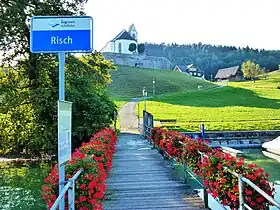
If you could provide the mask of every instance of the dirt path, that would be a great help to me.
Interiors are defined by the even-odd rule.
[[[135,112],[135,108],[138,102],[137,101],[133,101],[126,104],[122,107],[119,113],[120,121],[121,132],[123,132],[128,133],[126,132],[133,133],[138,133],[138,120],[137,116]]]

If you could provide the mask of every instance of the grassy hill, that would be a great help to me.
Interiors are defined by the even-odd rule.
[[[109,87],[109,92],[113,98],[124,98],[141,97],[143,88],[144,86],[148,91],[148,95],[152,96],[153,90],[153,78],[156,82],[155,87],[155,91],[156,95],[170,93],[178,92],[193,91],[197,89],[200,84],[205,89],[210,88],[216,86],[209,82],[204,81],[179,72],[170,71],[166,70],[158,70],[146,69],[130,67],[122,66],[118,66],[116,71],[112,72],[112,78],[113,82]]]
[[[217,89],[185,93],[177,93],[156,97],[147,102],[147,110],[154,114],[155,120],[166,119],[176,119],[178,123],[176,124],[180,130],[184,130],[195,131],[199,130],[199,124],[204,123],[207,130],[271,130],[280,129],[280,89],[276,88],[280,85],[280,71],[269,74],[267,80],[263,79],[255,82],[250,81],[244,82],[233,82],[228,84],[229,86]],[[140,104],[143,108],[143,103]]]

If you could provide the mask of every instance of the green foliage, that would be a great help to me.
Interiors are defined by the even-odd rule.
[[[30,0],[22,1],[11,0],[0,2],[0,10],[1,14],[0,27],[0,51],[4,53],[1,65],[5,67],[0,70],[0,124],[1,128],[0,135],[0,154],[14,153],[18,154],[25,148],[29,154],[37,154],[43,152],[56,152],[57,140],[57,111],[58,89],[58,66],[57,57],[50,55],[31,54],[29,50],[29,39],[30,35],[26,20],[32,16],[37,15],[84,15],[83,9],[84,5],[87,0],[63,0],[59,1],[53,0],[44,1],[38,0]],[[111,81],[110,70],[114,68],[111,62],[105,60],[103,56],[99,53],[96,53],[78,58],[68,55],[66,61],[66,100],[73,102],[73,126],[72,126],[74,146],[80,144],[81,136],[85,138],[92,133],[110,124],[113,117],[113,113],[115,106],[108,97],[106,89],[108,85]]]
[[[85,13],[83,11],[84,5],[87,0],[44,0],[46,1],[38,0],[9,0],[7,1],[0,1],[0,12],[1,16],[0,23],[0,51],[4,53],[4,57],[8,64],[13,60],[20,57],[29,58],[28,62],[32,63],[33,60],[32,57],[36,58],[37,56],[30,54],[29,49],[29,30],[26,24],[26,19],[33,16],[38,15],[44,16],[57,15],[82,15]],[[30,71],[34,70],[34,65],[30,67]]]
[[[161,119],[176,119],[177,123],[174,125],[164,125],[167,126],[177,126],[177,130],[199,131],[199,125],[204,122],[206,130],[218,131],[233,130],[280,130],[280,120],[276,117],[280,115],[280,105],[279,103],[280,99],[279,90],[275,88],[279,85],[280,72],[273,72],[268,74],[268,78],[265,80],[257,80],[254,84],[252,81],[244,82],[235,82],[229,83],[230,86],[211,90],[203,91],[179,93],[175,93],[159,96],[148,101],[147,102],[147,111],[153,114],[155,121],[159,121]],[[140,102],[140,110],[144,109],[144,102]]]
[[[145,52],[145,45],[144,44],[140,44],[137,46],[137,50],[139,54],[141,54]]]
[[[1,130],[1,140],[0,147],[1,153],[18,153],[25,149],[32,154],[37,154],[41,152],[49,152],[56,151],[57,141],[57,112],[58,84],[57,63],[56,58],[47,56],[37,60],[38,84],[36,88],[29,87],[29,81],[25,72],[25,66],[16,67],[7,69],[8,73],[1,71],[0,84],[1,88],[2,102],[0,108],[1,118],[0,125],[6,129]],[[78,147],[81,141],[81,137],[86,138],[92,133],[111,124],[115,107],[114,103],[110,100],[105,88],[111,82],[110,75],[110,69],[115,69],[111,62],[104,60],[104,57],[99,53],[94,53],[77,59],[73,56],[67,56],[66,67],[66,100],[73,102],[72,124],[73,140],[73,145]]]
[[[118,66],[118,70],[113,72],[112,71],[112,75],[113,83],[109,86],[109,90],[110,94],[114,97],[126,97],[124,98],[133,97],[142,97],[142,93],[143,87],[147,87],[148,95],[152,95],[153,87],[153,77],[155,80],[155,95],[170,93],[175,92],[179,92],[191,90],[196,90],[200,84],[205,89],[216,86],[212,83],[189,76],[189,75],[174,71],[146,69],[130,67],[122,66]]]
[[[26,139],[30,139],[32,132],[34,128],[34,119],[35,117],[33,107],[29,102],[31,95],[27,87],[28,83],[28,79],[24,77],[24,70],[22,66],[18,66],[20,67],[14,69],[12,68],[0,69],[0,95],[2,96],[0,110],[0,153],[4,154],[17,151],[22,151],[23,148],[26,141]]]
[[[277,70],[280,58],[280,51],[272,50],[271,51],[262,49],[260,50],[247,47],[243,48],[239,48],[232,46],[218,46],[206,44],[198,43],[197,44],[179,45],[175,43],[169,44],[160,44],[146,43],[146,55],[165,57],[169,59],[174,65],[178,65],[184,68],[190,64],[195,64],[197,67],[205,72],[205,77],[210,80],[211,74],[215,76],[218,70],[222,68],[225,68],[239,65],[240,66],[244,61],[251,60],[261,66],[271,70]]]
[[[135,52],[137,47],[135,43],[131,43],[129,46],[128,50],[131,52]]]
[[[259,74],[261,74],[261,69],[259,65],[260,64],[255,64],[255,63],[249,60],[250,61],[247,61],[243,63],[242,64],[242,71],[244,75],[245,78],[247,78],[251,79],[255,81]]]

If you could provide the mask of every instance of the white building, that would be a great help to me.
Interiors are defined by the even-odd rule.
[[[107,42],[106,46],[101,49],[101,52],[108,52],[126,54],[130,54],[134,53],[129,51],[129,46],[131,43],[135,43],[137,47],[138,32],[137,32],[134,24],[132,24],[129,28],[129,29],[127,32],[125,29],[120,32],[115,38],[108,42]]]

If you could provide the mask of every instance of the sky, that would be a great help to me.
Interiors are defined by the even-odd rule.
[[[280,0],[89,0],[85,8],[87,15],[93,16],[94,22],[94,48],[99,51],[105,44],[116,36],[121,30],[127,29],[133,22],[138,32],[138,42],[167,43],[188,44],[201,42],[207,44],[242,46],[249,46],[255,48],[273,50],[280,50]]]

